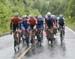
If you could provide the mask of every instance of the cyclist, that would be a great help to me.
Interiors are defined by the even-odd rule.
[[[36,25],[37,29],[37,33],[39,30],[42,36],[41,40],[42,39],[43,41],[43,35],[44,23],[43,17],[40,15],[37,17],[37,27]],[[38,35],[39,35],[39,34],[38,33]]]
[[[19,51],[19,47],[21,35],[19,31],[18,32],[19,26],[21,19],[18,12],[15,12],[17,13],[13,13],[15,14],[11,17],[10,28],[13,34],[14,40],[14,49],[16,53],[16,48],[15,48],[18,44],[18,49]],[[16,32],[16,30],[17,30],[17,31]],[[18,34],[18,35],[17,36],[17,34]]]
[[[65,23],[64,20],[65,20],[62,14],[61,16],[60,14],[59,19],[59,26],[60,26],[64,27]]]
[[[64,29],[65,29],[65,21],[63,20],[65,20],[62,14],[58,16],[60,17],[58,19],[59,27],[59,31],[61,27]],[[65,35],[65,30],[64,33]]]
[[[30,15],[28,19],[28,21],[30,28],[30,39],[32,44],[35,43],[34,39],[33,38],[35,35],[36,29],[37,19],[31,15]]]
[[[19,24],[21,20],[21,19],[18,12],[15,12],[13,16],[11,17],[10,28],[13,33],[19,28]]]
[[[40,14],[37,18],[37,29],[39,29],[43,30],[43,21],[44,23],[43,18]]]
[[[20,29],[22,30],[22,34],[23,44],[25,40],[27,44],[28,47],[29,45],[29,39],[28,41],[29,37],[29,26],[28,21],[28,17],[29,16],[26,15],[22,16],[22,20],[20,24]]]
[[[48,11],[47,16],[45,19],[45,24],[46,30],[54,28],[53,27],[53,20],[51,16],[51,13],[49,12]],[[47,32],[46,33],[47,35]]]
[[[48,12],[47,15],[46,19],[45,17],[45,21],[46,25],[45,23],[46,30],[46,34],[48,41],[48,45],[50,41],[51,43],[51,48],[53,45],[54,38],[53,25],[53,21],[52,16],[50,12]]]
[[[22,30],[27,30],[29,28],[28,19],[27,15],[23,15],[25,16],[22,16],[21,27]]]
[[[28,19],[28,22],[30,25],[31,30],[33,30],[37,23],[37,19],[31,15],[30,15]]]

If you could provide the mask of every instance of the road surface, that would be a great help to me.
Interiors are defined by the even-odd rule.
[[[34,51],[31,49],[29,51],[26,55],[23,55],[24,51],[25,52],[24,48],[26,47],[22,47],[22,44],[21,47],[21,51],[15,54],[14,52],[13,45],[13,39],[12,35],[8,35],[1,37],[0,38],[0,59],[17,59],[17,58],[21,59],[19,58],[22,54],[23,59],[75,59],[75,32],[74,32],[66,27],[66,31],[65,29],[66,32],[64,40],[62,47],[60,41],[59,33],[57,33],[56,39],[55,43],[53,47],[49,46],[47,40],[45,36],[45,32],[44,35],[44,37],[42,45],[42,47],[36,47]],[[23,50],[23,53],[20,53],[22,50]],[[18,56],[16,55],[21,54]]]

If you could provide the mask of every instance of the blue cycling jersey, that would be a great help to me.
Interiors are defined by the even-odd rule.
[[[41,20],[39,21],[38,19],[37,28],[38,29],[42,29],[43,27],[43,21]]]
[[[21,24],[21,29],[23,30],[28,29],[29,25],[27,22],[28,21],[22,21]]]

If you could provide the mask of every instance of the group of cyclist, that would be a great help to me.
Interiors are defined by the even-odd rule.
[[[53,29],[54,30],[53,33],[56,34],[58,29],[61,27],[59,26],[62,26],[64,30],[65,26],[65,24],[63,15],[60,15],[58,18],[56,15],[52,15],[49,11],[44,18],[42,15],[34,16],[31,15],[27,16],[29,15],[24,15],[21,17],[20,17],[18,12],[14,13],[14,14],[11,18],[10,24],[10,28],[13,34],[14,34],[16,30],[21,33],[21,37],[23,32],[24,33],[25,30],[28,34],[29,33],[30,40],[34,31],[35,33],[36,31],[36,35],[38,31],[42,32],[42,37],[43,35],[43,30],[47,31],[46,32],[46,37],[48,34],[47,30],[49,29]]]

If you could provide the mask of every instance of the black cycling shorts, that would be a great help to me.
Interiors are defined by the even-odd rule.
[[[18,24],[13,24],[13,29],[12,27],[13,32],[17,31],[15,30],[18,29]]]
[[[30,28],[32,31],[35,25],[30,25]]]
[[[64,26],[64,23],[59,23],[59,26]]]

